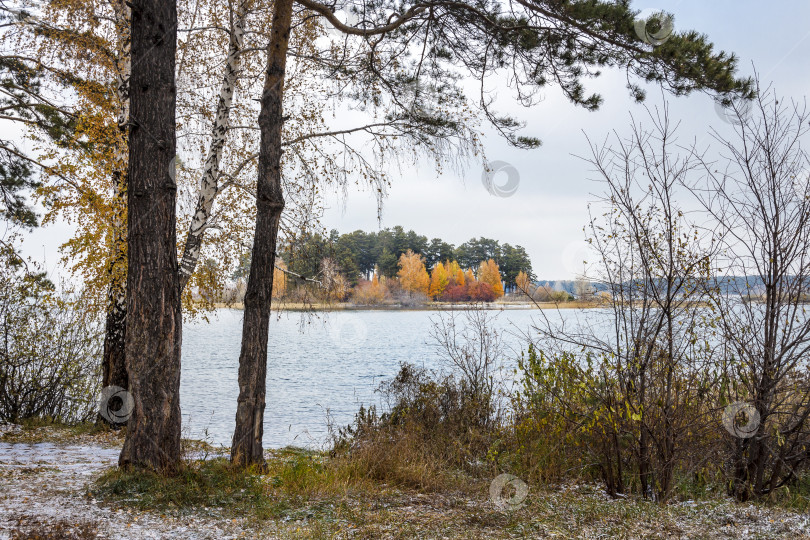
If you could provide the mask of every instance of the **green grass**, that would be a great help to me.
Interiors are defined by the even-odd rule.
[[[205,507],[227,509],[228,513],[236,515],[249,512],[260,518],[273,518],[283,515],[284,505],[267,497],[267,486],[262,475],[255,469],[244,470],[235,468],[223,457],[201,462],[186,464],[176,476],[162,476],[150,471],[114,469],[107,472],[98,480],[92,489],[93,495],[103,499],[117,499],[142,510],[152,510],[163,511],[197,509]]]
[[[111,430],[107,425],[90,422],[71,423],[71,424],[55,421],[49,418],[31,418],[22,420],[19,424],[22,429],[27,431],[38,430],[45,428],[50,428],[60,430],[65,430],[74,435],[93,434]]]
[[[34,443],[41,442],[82,444],[80,443],[117,444],[124,439],[125,429],[115,430],[104,424],[97,424],[93,422],[88,422],[69,424],[53,421],[49,419],[32,418],[23,420],[18,424],[20,429],[4,433],[0,437],[0,441],[12,443]]]
[[[805,474],[798,479],[795,484],[782,487],[765,500],[763,504],[770,506],[801,512],[806,514],[810,509],[810,474]]]
[[[323,454],[289,448],[273,452],[264,471],[256,467],[244,469],[232,466],[226,458],[221,457],[200,461],[187,461],[176,476],[167,476],[141,470],[112,469],[101,476],[91,489],[92,495],[102,499],[119,501],[142,510],[169,511],[189,511],[204,508],[215,509],[226,517],[250,517],[257,520],[277,519],[300,520],[314,517],[329,522],[335,514],[345,514],[348,510],[342,498],[359,488],[364,482],[353,479],[341,467],[326,467]]]

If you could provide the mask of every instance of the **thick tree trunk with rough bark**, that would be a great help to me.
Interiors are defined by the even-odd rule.
[[[126,360],[130,392],[134,401],[134,408],[128,423],[127,435],[119,460],[119,465],[141,467],[165,473],[175,472],[180,462],[180,433],[181,423],[179,394],[180,378],[181,309],[175,226],[176,185],[174,176],[176,144],[175,123],[176,88],[175,81],[176,27],[177,20],[176,1],[167,0],[134,0],[132,4],[132,63],[130,93],[130,121],[128,187],[128,206]]]
[[[225,69],[213,126],[210,148],[203,170],[195,211],[186,238],[183,255],[180,264],[180,280],[181,290],[185,288],[198,263],[205,232],[209,225],[214,200],[219,193],[219,168],[222,152],[230,125],[230,111],[241,62],[245,20],[247,15],[247,1],[242,1],[237,8],[236,16],[231,31],[228,56],[225,63]]]
[[[277,0],[275,4],[270,41],[268,48],[268,63],[259,119],[261,136],[257,188],[257,214],[251,265],[244,304],[244,316],[242,342],[239,365],[239,395],[231,454],[231,461],[237,465],[264,464],[262,443],[266,385],[267,348],[276,246],[279,222],[284,205],[281,181],[282,129],[284,123],[282,104],[287,51],[289,42],[293,0]]]
[[[111,4],[114,11],[116,32],[118,43],[118,54],[116,60],[116,91],[119,109],[118,126],[120,135],[115,147],[115,169],[113,173],[113,204],[116,209],[112,225],[112,249],[110,265],[110,282],[109,286],[102,365],[103,372],[102,381],[103,387],[116,386],[126,389],[128,384],[125,360],[126,300],[126,178],[128,158],[127,141],[129,114],[129,83],[131,67],[130,9],[124,0],[113,0]],[[100,414],[99,421],[106,421]]]

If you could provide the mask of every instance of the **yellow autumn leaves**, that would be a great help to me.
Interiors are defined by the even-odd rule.
[[[428,296],[430,284],[430,277],[426,269],[421,255],[409,250],[400,256],[399,263],[400,269],[398,273],[400,284],[405,291],[416,293],[421,293]]]
[[[437,263],[429,275],[421,255],[410,250],[400,256],[399,263],[400,269],[398,275],[401,287],[405,290],[412,293],[420,293],[435,299],[440,299],[451,288],[462,288],[465,292],[453,291],[457,294],[449,295],[451,300],[463,299],[467,291],[471,288],[475,289],[477,285],[484,284],[492,289],[492,294],[486,296],[502,297],[504,293],[499,267],[493,259],[481,262],[478,268],[477,277],[471,268],[463,271],[456,260]]]

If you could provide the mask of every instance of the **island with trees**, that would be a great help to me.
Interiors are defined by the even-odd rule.
[[[576,298],[567,291],[537,284],[528,255],[523,247],[484,238],[474,238],[456,247],[438,238],[429,238],[397,226],[368,234],[359,230],[344,235],[334,230],[327,235],[308,234],[284,243],[275,264],[273,298],[283,306],[317,304],[351,305],[360,307],[397,305],[408,307],[425,306],[432,302],[449,303],[491,302],[505,298],[517,303],[546,302],[564,302]],[[240,258],[239,265],[221,290],[196,291],[195,299],[232,306],[241,304],[245,289],[244,284],[250,270],[250,256],[248,252]],[[580,284],[582,299],[594,297]],[[215,266],[214,261],[203,261],[202,266]]]

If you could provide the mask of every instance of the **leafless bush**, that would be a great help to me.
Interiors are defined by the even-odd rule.
[[[480,473],[486,465],[487,451],[496,436],[491,422],[487,420],[487,407],[469,387],[465,379],[460,380],[451,375],[442,375],[404,363],[395,378],[381,385],[379,390],[389,405],[389,411],[380,415],[375,407],[360,409],[353,424],[338,431],[334,442],[333,455],[346,459],[364,476],[394,484],[431,490],[452,488],[458,478],[457,470],[464,470],[470,473]]]
[[[30,418],[46,418],[67,423],[90,420],[95,416],[100,377],[101,329],[93,313],[87,310],[88,302],[79,297],[68,298],[57,295],[54,287],[42,274],[32,273],[16,255],[6,252],[0,273],[0,331],[2,338],[0,345],[0,421],[12,422]]]
[[[482,411],[486,411],[487,419],[491,414],[491,409],[495,383],[493,371],[497,361],[504,355],[504,348],[501,337],[493,325],[498,315],[483,309],[475,308],[461,311],[453,311],[433,318],[430,336],[433,346],[445,362],[460,375],[469,390],[482,404]]]
[[[733,138],[714,135],[724,152],[720,163],[710,162],[699,155],[707,180],[691,186],[713,219],[716,236],[722,239],[723,257],[716,261],[717,282],[712,299],[722,337],[722,368],[726,380],[722,388],[722,403],[744,402],[753,409],[751,432],[737,437],[733,428],[726,434],[729,459],[730,492],[739,499],[759,498],[795,481],[808,465],[810,441],[810,379],[808,375],[808,356],[810,352],[810,320],[805,299],[810,288],[810,156],[805,148],[810,130],[810,113],[805,104],[778,99],[770,89],[760,89],[749,114],[739,113]]]
[[[407,290],[402,287],[399,281],[391,280],[386,283],[390,297],[394,303],[398,304],[404,307],[416,307],[424,305],[430,302],[430,298],[426,295],[420,292]]]
[[[352,302],[359,305],[383,305],[392,303],[393,301],[386,285],[375,277],[372,281],[361,281],[354,289],[351,298]]]
[[[665,499],[671,495],[677,472],[696,466],[704,449],[698,444],[711,423],[707,413],[709,394],[704,390],[712,384],[712,350],[706,339],[713,320],[702,305],[713,245],[685,216],[675,199],[682,181],[697,167],[693,160],[675,154],[674,128],[665,110],[649,113],[650,130],[634,124],[630,138],[616,138],[614,145],[592,146],[592,162],[605,187],[604,214],[590,221],[591,246],[599,256],[595,277],[609,293],[605,305],[609,312],[592,312],[564,325],[540,315],[538,349],[554,362],[566,361],[573,380],[564,382],[579,393],[557,396],[563,403],[559,409],[577,417],[572,424],[587,427],[592,436],[589,441],[609,494],[614,495],[635,489],[647,498]],[[547,387],[545,376],[537,380],[540,390]]]
[[[552,301],[552,297],[554,292],[550,287],[546,286],[538,286],[532,291],[530,296],[533,301],[540,302],[548,302]]]
[[[471,473],[481,472],[487,465],[488,451],[497,437],[500,424],[494,405],[495,382],[492,369],[503,350],[499,334],[491,327],[494,317],[484,310],[474,309],[458,313],[454,312],[434,320],[432,335],[437,348],[451,370],[451,374],[441,374],[404,363],[395,378],[382,384],[379,389],[388,405],[388,412],[379,416],[375,408],[361,409],[352,425],[340,430],[335,440],[334,452],[349,460],[366,475],[383,481],[428,489],[449,487],[457,476],[453,471],[461,469]]]

